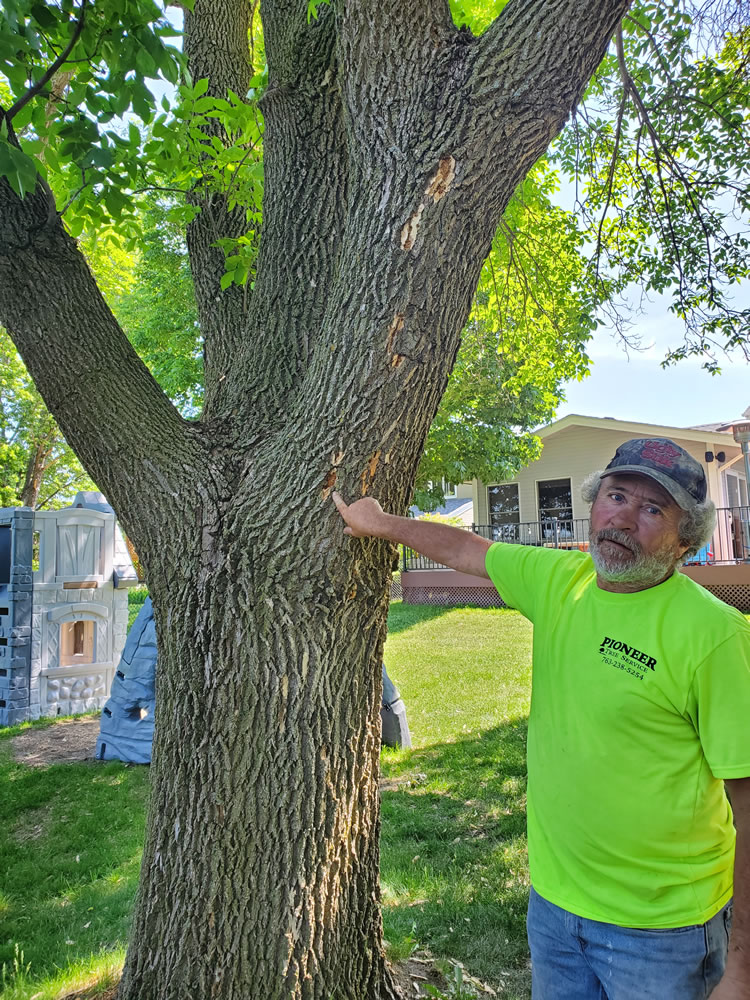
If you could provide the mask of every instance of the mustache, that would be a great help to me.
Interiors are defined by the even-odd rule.
[[[598,544],[605,540],[614,541],[624,546],[637,557],[642,554],[642,549],[639,543],[625,532],[612,528],[604,528],[597,532],[591,541]]]

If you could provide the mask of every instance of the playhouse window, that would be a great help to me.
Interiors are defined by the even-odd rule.
[[[81,663],[88,663],[94,660],[94,622],[89,620],[66,623],[61,624],[61,641],[60,666],[66,666]]]

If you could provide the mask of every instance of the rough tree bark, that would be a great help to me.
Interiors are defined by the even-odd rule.
[[[384,961],[378,900],[378,708],[391,550],[384,542],[346,540],[328,497],[334,485],[349,499],[369,492],[397,512],[407,505],[423,442],[448,377],[485,254],[512,190],[562,126],[602,55],[628,0],[512,0],[481,40],[455,28],[443,0],[336,0],[308,25],[305,0],[266,0],[262,9],[271,77],[264,105],[266,187],[263,234],[256,284],[246,313],[238,290],[220,291],[214,234],[234,231],[219,198],[198,192],[205,209],[192,226],[189,243],[208,355],[205,414],[197,424],[182,420],[133,352],[107,309],[73,240],[53,214],[42,186],[23,202],[0,182],[0,314],[65,435],[115,508],[146,567],[157,619],[160,661],[151,808],[135,918],[120,1000],[393,1000],[397,995]],[[247,71],[245,0],[199,0],[185,25],[194,78],[207,75],[214,94],[241,87]]]
[[[20,500],[21,505],[36,508],[43,479],[55,441],[56,429],[53,429],[45,436],[32,443],[25,474],[24,483],[21,493]]]

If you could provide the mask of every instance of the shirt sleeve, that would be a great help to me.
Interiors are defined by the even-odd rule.
[[[531,621],[535,621],[538,609],[547,605],[552,595],[556,593],[558,601],[567,580],[576,575],[587,556],[577,551],[546,548],[542,546],[522,545],[498,542],[492,545],[487,551],[485,565],[488,574],[506,605],[519,611]]]
[[[688,712],[697,730],[705,756],[713,774],[717,779],[750,777],[750,630],[740,626],[737,632],[721,643],[697,669],[691,689],[688,705]]]

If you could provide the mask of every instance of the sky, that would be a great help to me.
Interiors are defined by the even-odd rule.
[[[566,400],[559,405],[558,418],[571,413],[681,427],[730,420],[741,415],[750,405],[750,365],[741,353],[720,359],[721,374],[713,376],[702,368],[699,360],[684,360],[663,370],[660,364],[668,347],[677,347],[682,340],[680,322],[668,313],[662,303],[651,304],[633,325],[630,332],[640,335],[644,350],[626,352],[609,330],[601,329],[589,346],[589,354],[592,360],[591,375],[582,381],[569,383],[565,387]]]

